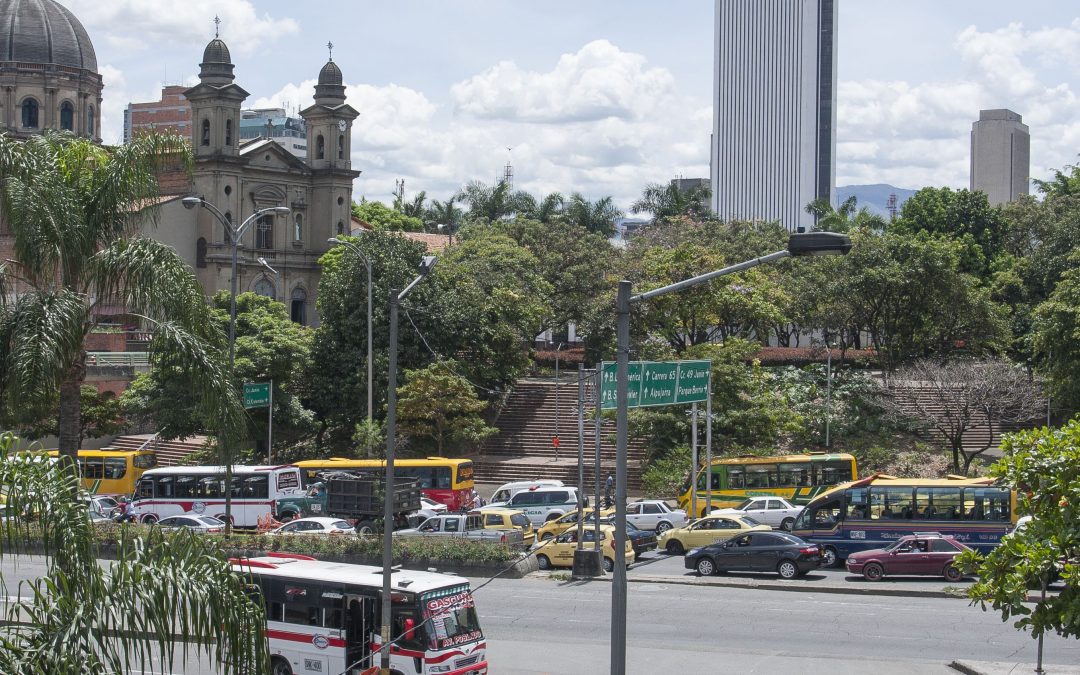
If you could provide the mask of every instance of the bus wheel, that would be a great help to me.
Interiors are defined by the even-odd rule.
[[[780,527],[782,531],[791,531],[793,526],[794,519],[789,517],[782,520]]]
[[[274,657],[271,661],[271,667],[270,671],[271,675],[294,675],[290,664],[286,659],[279,657]]]
[[[878,563],[867,563],[863,569],[863,575],[866,580],[871,581],[879,581],[884,576],[883,568]]]
[[[151,515],[147,515],[143,517],[141,523],[147,525],[151,525],[155,524],[158,520],[157,516]]]
[[[358,534],[369,535],[377,534],[377,529],[374,522],[371,520],[363,520],[356,523],[355,530]]]
[[[963,576],[962,572],[952,564],[948,564],[944,569],[943,575],[946,580],[952,582],[956,582],[961,580]]]
[[[821,567],[826,568],[831,568],[836,566],[839,562],[839,557],[836,550],[831,547],[825,547],[824,551],[823,551]]]

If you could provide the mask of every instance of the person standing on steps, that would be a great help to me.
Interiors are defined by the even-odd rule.
[[[613,476],[609,473],[605,482],[605,507],[609,508],[613,506],[614,481]]]

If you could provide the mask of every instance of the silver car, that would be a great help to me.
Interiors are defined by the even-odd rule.
[[[180,515],[163,518],[155,525],[160,528],[171,530],[187,529],[195,533],[219,533],[225,531],[225,522],[217,518],[192,512],[188,512]]]

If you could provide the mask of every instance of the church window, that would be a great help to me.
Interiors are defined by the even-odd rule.
[[[227,224],[223,227],[224,234],[223,241],[227,244],[232,244],[232,234],[231,236],[233,219],[230,211],[227,211],[224,217]]]
[[[294,240],[298,242],[302,240],[303,232],[303,215],[300,213],[296,213],[294,223]]]
[[[26,98],[21,106],[22,124],[23,128],[38,128],[39,124],[39,106],[37,101],[31,98]]]
[[[202,121],[202,125],[201,146],[210,146],[210,122],[207,118]]]
[[[196,243],[196,268],[205,268],[206,266],[207,243],[205,238],[200,237]]]
[[[254,292],[258,295],[270,298],[276,298],[274,283],[265,277],[261,277],[256,283],[253,288]]]
[[[226,120],[225,127],[225,143],[226,147],[232,147],[232,120]]]
[[[291,295],[291,310],[290,315],[292,321],[301,325],[306,325],[306,308],[307,296],[305,291],[301,288],[295,288]]]
[[[345,138],[344,135],[339,135],[338,142],[338,159],[344,159]]]
[[[337,234],[340,235],[346,234],[345,233],[344,223],[340,220],[337,224]]]
[[[273,215],[266,215],[259,218],[256,225],[256,248],[261,249],[273,249],[273,224],[274,220]]]
[[[87,110],[87,134],[92,137],[95,135],[95,114],[93,106],[89,106]]]
[[[318,135],[316,142],[316,159],[325,159],[325,141],[323,135]]]
[[[70,102],[64,101],[60,107],[60,129],[68,131],[74,131],[74,107]]]

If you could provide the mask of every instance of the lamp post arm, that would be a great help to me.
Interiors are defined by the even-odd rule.
[[[790,250],[782,250],[767,255],[678,282],[633,296],[628,300],[632,304],[685,289],[711,280],[715,278],[727,275],[791,256]]]
[[[410,292],[412,288],[416,286],[426,275],[422,274],[417,277],[396,296],[399,302]]]

